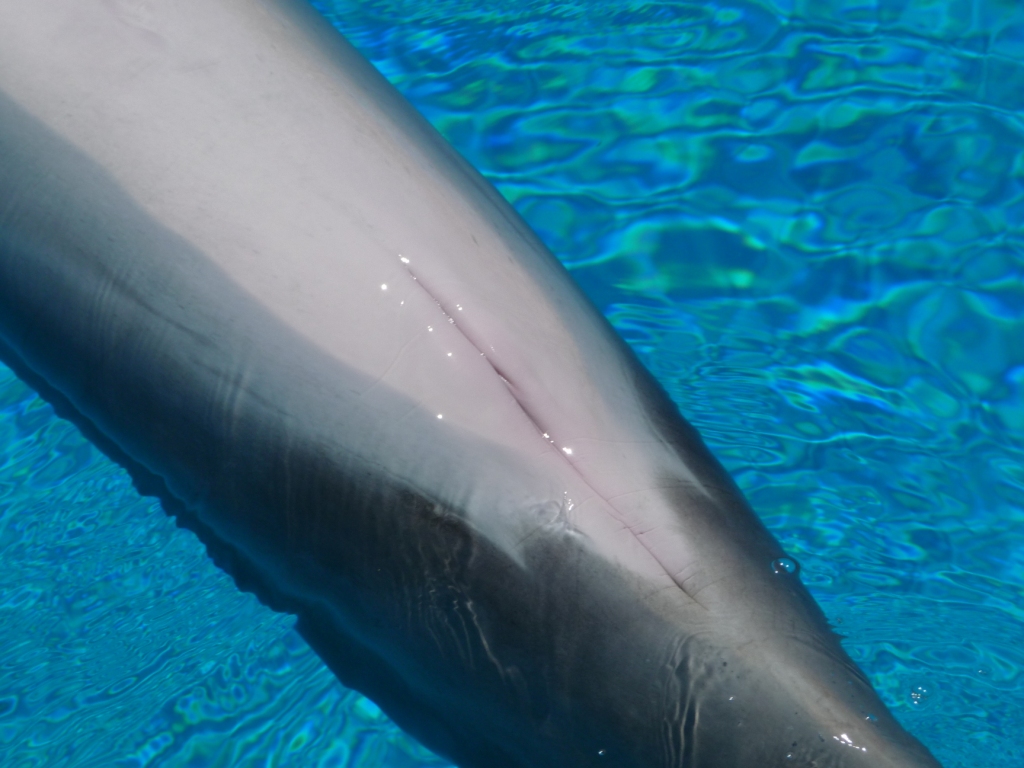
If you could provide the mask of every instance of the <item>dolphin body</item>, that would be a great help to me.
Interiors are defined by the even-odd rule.
[[[364,692],[427,746],[469,768],[768,768],[776,766],[920,768],[939,764],[900,728],[844,651],[782,552],[697,434],[520,217],[339,34],[301,0],[0,0],[0,337],[3,357],[202,537],[217,562],[269,605],[298,614],[298,629],[343,682]]]

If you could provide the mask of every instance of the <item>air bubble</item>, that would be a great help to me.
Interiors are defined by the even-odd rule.
[[[928,705],[931,701],[933,692],[932,689],[924,685],[917,685],[912,688],[910,695],[911,704],[916,708],[921,709]]]
[[[772,561],[771,566],[772,569],[775,574],[793,574],[797,572],[799,567],[797,561],[788,557],[783,557]]]

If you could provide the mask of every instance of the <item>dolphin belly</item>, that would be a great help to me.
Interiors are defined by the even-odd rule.
[[[216,562],[272,607],[297,614],[299,630],[342,681],[366,693],[425,744],[468,768],[688,768],[788,766],[937,766],[925,748],[900,728],[843,650],[798,577],[772,565],[785,555],[674,405],[520,217],[349,44],[302,0],[137,0],[0,2],[0,354],[61,407],[204,540]]]

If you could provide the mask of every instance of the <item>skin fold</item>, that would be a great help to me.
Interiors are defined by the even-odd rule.
[[[297,614],[300,632],[343,682],[366,693],[427,746],[469,768],[767,768],[779,766],[926,768],[939,764],[899,726],[844,651],[797,575],[771,565],[785,555],[691,426],[519,216],[340,35],[301,0],[0,0],[0,355],[202,538],[217,563],[270,606]]]

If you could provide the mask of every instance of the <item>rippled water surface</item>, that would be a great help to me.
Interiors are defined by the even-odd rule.
[[[516,206],[635,348],[735,475],[773,531],[802,566],[802,576],[896,715],[948,766],[1014,768],[1024,765],[1024,77],[1024,11],[1018,0],[819,0],[764,2],[318,1],[318,6]],[[214,567],[196,540],[133,490],[127,477],[5,370],[0,381],[0,755],[4,766],[325,766],[405,768],[446,765],[404,736],[370,702],[341,688],[292,630],[292,618],[270,613]]]

